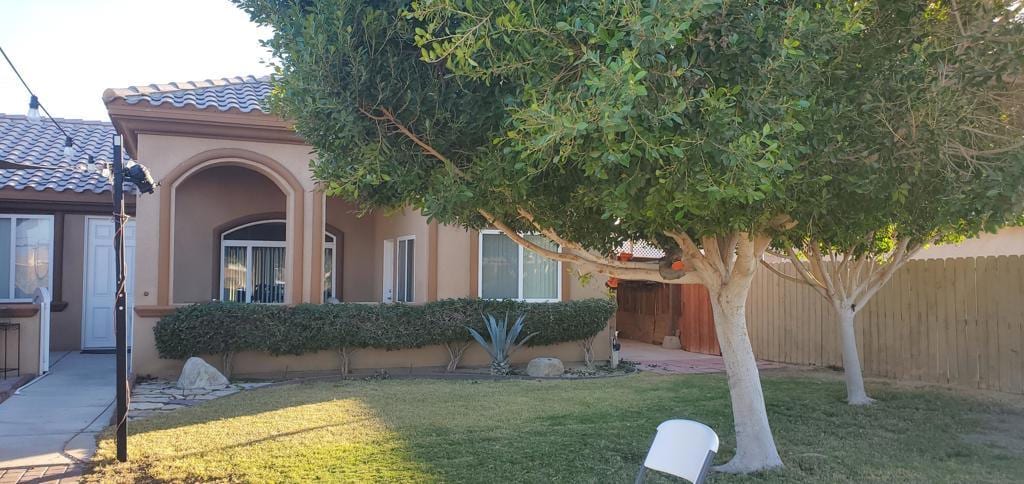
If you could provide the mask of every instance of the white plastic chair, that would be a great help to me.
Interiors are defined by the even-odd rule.
[[[703,484],[719,446],[718,436],[710,427],[695,421],[677,419],[665,421],[659,425],[647,456],[636,477],[636,484],[644,482],[647,468],[686,479],[695,484]]]

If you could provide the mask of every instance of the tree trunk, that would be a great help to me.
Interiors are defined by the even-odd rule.
[[[756,361],[748,335],[745,314],[745,305],[752,276],[736,276],[727,284],[719,288],[711,288],[711,300],[715,321],[715,327],[726,369],[733,412],[736,437],[736,454],[729,462],[715,469],[721,472],[734,473],[747,473],[781,467],[782,465],[770,428]]]
[[[866,405],[872,403],[872,399],[867,396],[864,384],[860,360],[857,349],[854,323],[856,312],[847,305],[836,308],[840,332],[843,363],[849,405]]]

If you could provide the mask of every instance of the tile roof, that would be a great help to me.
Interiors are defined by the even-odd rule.
[[[111,185],[106,178],[97,173],[86,171],[75,165],[84,164],[91,153],[96,160],[108,160],[112,157],[111,138],[115,131],[112,125],[108,122],[67,119],[57,119],[76,142],[76,154],[73,161],[63,160],[64,136],[52,122],[45,118],[39,123],[29,123],[25,116],[0,114],[0,161],[50,167],[46,169],[18,170],[0,169],[0,190],[45,190],[100,193],[110,191]]]
[[[192,106],[198,109],[215,108],[220,111],[236,110],[246,113],[254,111],[268,113],[263,103],[270,93],[272,88],[270,76],[257,77],[250,76],[226,78],[212,80],[180,82],[165,84],[151,84],[147,86],[134,86],[126,88],[108,89],[104,92],[103,98],[106,103],[116,99],[122,99],[129,104],[137,104],[145,101],[154,106],[168,104],[177,107]]]

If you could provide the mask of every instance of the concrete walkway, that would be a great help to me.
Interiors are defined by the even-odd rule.
[[[95,453],[95,435],[109,424],[114,396],[114,384],[113,380],[115,360],[113,355],[91,355],[72,352],[51,354],[51,372],[41,379],[22,389],[0,405],[0,480],[5,481],[13,477],[12,472],[46,469],[50,470],[76,467]]]
[[[621,347],[620,354],[622,359],[638,363],[638,368],[644,371],[666,374],[688,374],[725,372],[724,362],[721,356],[688,352],[680,349],[666,349],[660,346],[629,340],[620,340]],[[780,368],[784,365],[768,362],[758,361],[759,369]]]

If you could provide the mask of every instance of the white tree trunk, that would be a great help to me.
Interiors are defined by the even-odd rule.
[[[837,316],[839,324],[844,371],[849,405],[866,405],[872,403],[872,399],[867,396],[864,384],[860,360],[857,348],[854,324],[856,312],[847,304],[836,308]]]
[[[730,461],[715,470],[731,473],[746,473],[766,470],[783,466],[770,429],[757,365],[747,331],[745,315],[745,306],[751,278],[746,276],[746,280],[733,280],[719,290],[710,290],[716,330],[726,369],[733,412],[736,437],[736,454]]]

